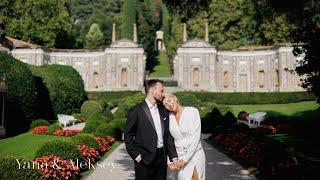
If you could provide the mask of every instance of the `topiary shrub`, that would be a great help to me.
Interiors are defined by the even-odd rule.
[[[106,124],[106,123],[101,124],[96,130],[95,134],[99,136],[105,137],[109,136],[109,135],[114,137],[118,139],[121,139],[122,133],[123,132],[119,126],[115,119],[112,123]],[[116,122],[117,123],[113,123],[114,122]]]
[[[96,101],[92,100],[87,100],[89,101],[86,101],[82,104],[81,109],[81,114],[82,114],[87,117],[89,117],[93,114],[101,114],[103,110],[103,109],[100,103]]]
[[[111,134],[113,129],[110,128],[110,123],[103,123],[101,124],[97,127],[95,132],[94,133],[95,135],[103,137],[106,137]]]
[[[238,122],[231,126],[231,132],[241,132],[247,134],[249,133],[250,129],[248,125],[247,124]]]
[[[73,67],[55,64],[53,65],[46,65],[38,67],[36,66],[29,66],[34,76],[41,78],[45,87],[48,92],[50,96],[50,101],[52,104],[53,109],[55,114],[71,114],[75,112],[79,112],[80,108],[83,103],[87,98],[87,93],[85,92],[84,85],[82,78],[78,72]]]
[[[124,132],[126,123],[126,119],[124,118],[118,118],[120,119],[116,119],[110,123],[116,125],[114,126],[118,128],[123,132]]]
[[[48,121],[42,119],[38,119],[38,120],[33,121],[30,126],[30,128],[31,130],[36,127],[39,126],[49,126],[50,125]]]
[[[39,157],[54,155],[61,157],[66,160],[73,160],[74,163],[77,159],[80,160],[81,160],[82,157],[81,154],[74,143],[62,141],[60,140],[53,140],[55,141],[51,141],[44,144],[38,149],[35,155],[36,158]]]
[[[6,120],[4,125],[6,128],[6,136],[13,136],[29,130],[31,121],[35,118],[36,110],[35,103],[36,105],[37,100],[35,80],[31,72],[28,68],[26,64],[14,58],[10,55],[0,51],[0,76],[5,76],[5,81],[7,86],[6,99]]]
[[[49,134],[53,135],[57,130],[62,130],[62,127],[60,125],[56,124],[53,124],[49,126]]]
[[[28,178],[28,179],[37,180],[42,180],[44,179],[42,173],[40,169],[34,168],[23,168],[25,164],[25,163],[29,162],[24,159],[20,158],[6,156],[4,157],[0,157],[0,179],[7,180],[13,179],[16,180],[24,180]],[[32,164],[32,162],[29,163]]]
[[[223,117],[222,120],[223,118],[223,126],[230,127],[237,122],[237,118],[234,116],[232,112],[228,111]]]
[[[101,123],[102,125],[102,122],[97,120],[90,120],[92,121],[87,121],[83,130],[83,133],[92,133],[96,132],[96,130]]]
[[[107,117],[108,120],[111,121],[114,119],[114,116],[111,111],[109,107],[107,107],[103,110],[102,115],[106,117]]]
[[[99,144],[93,135],[84,133],[80,133],[82,134],[77,134],[76,136],[72,137],[73,142],[77,145],[83,145],[83,144],[88,146],[89,147],[96,148],[94,149],[99,150]]]
[[[82,114],[78,113],[73,113],[72,115],[76,120],[77,118],[78,122],[85,122],[87,119],[87,117]]]
[[[221,122],[222,114],[219,109],[215,107],[215,108],[212,109],[211,114],[211,118],[212,118],[211,120],[210,127],[213,129],[217,126],[221,125]]]
[[[114,115],[114,119],[119,119],[126,118],[126,114],[127,114],[125,110],[121,108],[118,108],[114,114],[112,115]]]
[[[107,123],[111,121],[111,119],[109,119],[101,114],[101,113],[96,112],[94,113],[89,116],[88,115],[87,122],[92,121],[98,121],[103,123]]]

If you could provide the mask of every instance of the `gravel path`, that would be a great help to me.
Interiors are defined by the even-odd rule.
[[[131,180],[135,179],[134,172],[134,166],[133,162],[127,152],[124,143],[122,143],[101,163],[106,166],[105,167],[101,166],[96,168],[96,170],[85,180]]]
[[[256,179],[253,175],[249,175],[249,171],[248,171],[243,168],[237,163],[222,153],[221,153],[203,140],[202,140],[202,144],[206,155],[206,179],[211,180],[218,180],[249,179]],[[118,146],[111,155],[103,161],[104,167],[97,167],[95,171],[86,179],[88,180],[123,180],[134,179],[134,165],[132,160],[127,153],[124,142]],[[202,139],[203,139],[207,138],[207,135],[202,135]]]
[[[82,130],[84,128],[85,124],[85,122],[81,122],[83,123],[78,123],[74,125],[68,126],[63,128],[64,130],[68,129],[75,130]]]

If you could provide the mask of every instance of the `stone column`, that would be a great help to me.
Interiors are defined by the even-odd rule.
[[[136,42],[137,42],[137,30],[136,23],[134,23],[133,32],[133,41]]]
[[[183,23],[183,27],[184,25],[183,30],[183,42],[187,41],[187,36],[186,23]]]
[[[115,42],[116,40],[116,30],[115,23],[113,23],[112,36],[112,42]]]
[[[208,23],[205,23],[205,41],[208,42],[209,42],[209,38],[208,27]]]

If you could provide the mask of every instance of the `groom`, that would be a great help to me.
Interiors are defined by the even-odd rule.
[[[157,104],[163,99],[163,83],[159,80],[154,79],[148,81],[145,86],[146,97],[144,101],[130,109],[127,116],[127,120],[125,128],[124,137],[126,148],[129,154],[134,161],[136,180],[165,180],[167,172],[167,156],[169,156],[170,161],[177,161],[177,153],[175,147],[173,138],[169,131],[169,116],[165,109],[161,103]]]

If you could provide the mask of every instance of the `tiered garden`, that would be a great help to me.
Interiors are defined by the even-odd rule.
[[[319,105],[315,103],[315,97],[305,92],[285,93],[192,93],[176,93],[183,104],[195,106],[200,109],[202,120],[202,132],[212,134],[207,141],[208,142],[251,171],[251,173],[262,179],[309,179],[320,170],[320,145],[318,139],[320,129],[320,125],[319,121],[320,113]],[[239,119],[247,120],[246,115],[261,111],[267,112],[267,115],[261,126],[256,128],[250,128],[244,123],[237,121]]]
[[[83,82],[79,74],[71,66],[49,65],[38,67],[27,65],[5,54],[0,52],[0,74],[6,74],[6,82],[8,89],[6,96],[6,112],[5,125],[8,137],[0,140],[0,166],[1,164],[0,179],[59,179],[78,179],[89,174],[91,165],[98,166],[98,161],[106,157],[106,152],[117,146],[118,142],[113,141],[122,139],[125,123],[125,117],[129,108],[142,101],[145,95],[141,92],[92,92],[87,94],[84,90]],[[253,169],[252,173],[263,179],[274,178],[307,179],[320,170],[320,145],[317,138],[320,131],[318,118],[320,117],[319,106],[315,101],[315,97],[307,92],[281,93],[206,93],[178,92],[176,94],[183,105],[194,106],[200,110],[202,122],[202,132],[211,134],[208,142],[244,166]],[[72,114],[79,122],[85,122],[84,130],[63,130],[57,120],[57,114]],[[246,115],[260,111],[267,111],[267,118],[261,127],[251,128],[242,123],[238,123],[237,119],[245,119]],[[30,168],[27,162],[43,165],[48,164],[48,168]]]
[[[52,65],[48,65],[40,67],[32,66],[23,63],[4,53],[0,53],[0,73],[6,75],[6,82],[8,89],[6,96],[6,111],[5,124],[7,137],[0,140],[0,179],[79,179],[89,175],[92,169],[102,165],[100,162],[107,156],[108,152],[116,147],[122,139],[122,133],[124,129],[126,111],[132,106],[141,101],[143,94],[135,92],[119,93],[110,96],[113,100],[106,97],[102,97],[96,98],[94,93],[88,96],[84,89],[83,82],[80,75],[71,66]],[[57,114],[69,114],[73,116],[77,119],[77,123],[85,123],[83,130],[64,129],[57,119]]]

